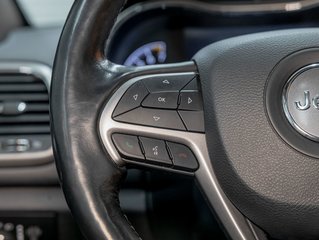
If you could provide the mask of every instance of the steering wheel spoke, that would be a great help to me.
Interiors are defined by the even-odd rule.
[[[205,130],[200,77],[193,62],[180,65],[162,65],[154,67],[147,67],[147,73],[142,69],[135,69],[134,77],[127,79],[107,101],[103,108],[99,123],[99,130],[101,139],[107,152],[116,164],[130,168],[153,169],[188,175],[195,177],[210,204],[214,209],[229,234],[235,239],[259,239],[253,232],[252,226],[249,222],[230,202],[223,192],[214,173],[207,147]],[[185,114],[190,116],[190,120],[184,119]]]
[[[151,75],[141,71],[139,76],[136,76],[123,83],[107,102],[102,112],[99,124],[100,135],[107,151],[111,156],[114,161],[121,165],[125,162],[135,165],[152,167],[175,171],[179,171],[187,173],[194,173],[199,167],[196,157],[192,148],[198,149],[193,140],[203,142],[204,134],[204,118],[202,100],[198,75],[195,71],[183,71],[184,65],[196,67],[190,62],[178,67],[164,65],[153,70]],[[172,72],[164,73],[165,70],[172,68]],[[197,122],[192,120],[197,118]]]

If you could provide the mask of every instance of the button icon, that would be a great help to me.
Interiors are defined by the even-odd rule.
[[[129,149],[133,149],[134,147],[130,142],[126,141],[125,144]]]
[[[137,101],[139,95],[137,94],[136,93],[133,97],[134,100]]]
[[[188,154],[184,152],[181,152],[177,154],[178,158],[183,159],[188,159]]]
[[[13,223],[5,223],[3,229],[8,232],[13,231],[15,226],[14,225]]]
[[[194,101],[189,97],[188,96],[188,100],[187,103],[190,104]]]
[[[156,116],[153,116],[153,118],[156,122],[160,120],[160,117]]]
[[[28,239],[36,240],[40,239],[43,233],[42,229],[40,227],[36,226],[31,226],[26,229],[26,234],[28,237]]]
[[[20,102],[17,107],[18,112],[22,112],[21,113],[25,111],[27,107],[26,103],[24,102]]]
[[[152,148],[153,154],[154,156],[158,156],[158,146],[154,146],[156,147]]]
[[[166,98],[160,97],[158,97],[158,102],[166,103]]]
[[[164,84],[170,84],[170,83],[167,79],[161,82]]]

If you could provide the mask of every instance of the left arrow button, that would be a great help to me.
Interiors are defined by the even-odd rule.
[[[122,97],[115,109],[113,113],[113,117],[117,116],[133,109],[139,107],[144,99],[148,94],[149,93],[147,89],[142,81],[138,81],[127,90]]]

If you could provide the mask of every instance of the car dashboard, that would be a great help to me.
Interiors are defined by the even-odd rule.
[[[63,25],[34,27],[19,9],[17,22],[0,30],[0,186],[0,234],[6,234],[14,239],[25,239],[16,237],[22,232],[26,235],[26,239],[78,239],[82,238],[71,216],[59,186],[58,175],[56,170],[50,137],[49,100],[51,77],[55,53]],[[197,1],[193,0],[177,1],[130,1],[118,18],[109,40],[105,42],[105,55],[114,63],[134,67],[148,65],[181,62],[191,60],[196,52],[209,44],[240,35],[276,30],[298,28],[319,27],[319,2],[311,0],[297,1],[221,1]],[[196,182],[188,176],[164,174],[156,171],[145,172],[138,169],[130,169],[121,191],[121,204],[124,210],[144,239],[206,239],[210,238],[227,239],[201,194]],[[35,232],[42,233],[36,238],[31,238]],[[188,215],[183,214],[188,208]]]
[[[280,4],[273,1],[259,1],[254,6],[254,1],[242,3],[234,1],[219,2],[209,1],[156,1],[135,5],[126,11],[120,16],[110,41],[106,48],[106,52],[108,56],[113,62],[129,66],[139,66],[166,63],[174,63],[190,60],[197,51],[210,44],[225,39],[237,36],[254,33],[276,30],[297,28],[318,27],[318,22],[317,11],[310,7],[306,7],[302,8],[302,4],[299,5],[295,2],[286,1]]]

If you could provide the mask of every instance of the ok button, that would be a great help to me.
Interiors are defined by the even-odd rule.
[[[148,95],[146,99],[142,102],[142,106],[145,107],[155,108],[170,109],[175,109],[177,108],[178,98],[179,92],[156,92]]]

